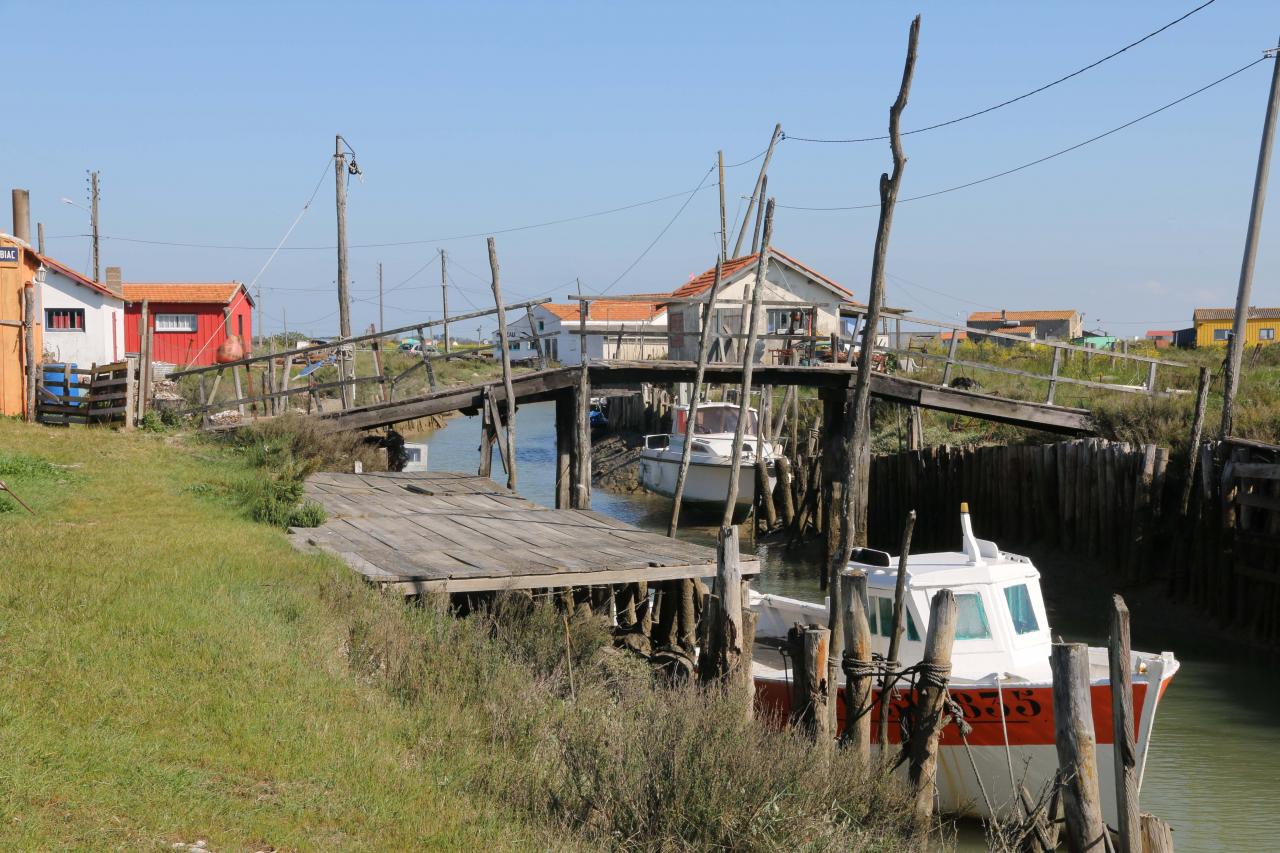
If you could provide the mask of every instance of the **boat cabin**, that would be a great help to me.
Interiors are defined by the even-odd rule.
[[[715,402],[700,402],[695,416],[694,433],[698,435],[732,435],[736,432],[739,416],[739,407],[737,403]],[[687,429],[689,405],[681,405],[674,408],[675,418],[673,426],[673,433],[683,435]],[[754,437],[758,431],[758,417],[755,408],[750,408],[748,412],[745,434]]]

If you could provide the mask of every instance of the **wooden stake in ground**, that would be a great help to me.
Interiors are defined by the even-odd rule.
[[[851,572],[840,575],[841,595],[845,607],[843,668],[846,679],[845,703],[846,723],[842,741],[847,749],[851,749],[863,768],[870,768],[871,705],[874,664],[872,658],[871,633],[864,605],[866,598],[866,574],[859,572]],[[885,753],[884,740],[880,752]],[[882,704],[881,714],[886,713]]]
[[[830,645],[830,632],[825,628],[795,625],[788,633],[788,645],[791,654],[793,667],[791,723],[819,744],[824,744],[831,736],[826,709],[827,695],[825,677],[828,670],[827,661]]]
[[[738,419],[730,458],[735,462],[730,466],[729,485],[721,527],[731,526],[738,496],[742,454],[749,409],[755,350],[759,334],[761,306],[769,264],[768,246],[771,241],[775,200],[770,198],[767,205],[763,230],[763,248],[759,253],[751,304],[747,338],[743,353],[742,378],[739,397]]]
[[[1103,851],[1107,831],[1102,819],[1096,756],[1096,743],[1091,712],[1088,649],[1085,644],[1054,644],[1050,658],[1053,681],[1052,687],[1056,745],[1060,769],[1064,780],[1063,797],[1067,846],[1074,853],[1086,851]]]
[[[1130,613],[1121,595],[1113,595],[1110,638],[1108,649],[1113,721],[1113,734],[1117,815],[1118,853],[1143,853],[1140,835],[1139,785],[1134,734],[1134,718],[1130,640]]]
[[[775,127],[765,154],[755,186],[747,209],[743,218],[741,227],[735,243],[734,252],[734,257],[740,256],[751,219],[756,205],[763,197],[761,185],[765,178],[770,161],[776,145],[783,135],[780,122]],[[763,244],[768,245],[767,237]]]
[[[914,527],[917,515],[914,509],[907,514],[902,535],[895,587],[893,622],[885,664],[886,682],[879,698],[879,741],[883,754],[888,741],[888,731],[889,703],[891,691],[887,689],[890,670],[898,666],[898,656],[902,635],[905,629],[905,600],[906,580],[908,573],[908,560]]]
[[[900,138],[900,119],[907,103],[915,65],[921,18],[917,15],[910,26],[907,54],[898,95],[889,112],[889,132],[893,163],[892,173],[882,173],[880,180],[880,215],[873,257],[868,305],[849,415],[843,420],[847,470],[844,482],[839,537],[830,565],[828,587],[830,591],[829,623],[833,637],[842,637],[843,608],[839,598],[838,578],[848,562],[857,537],[864,534],[869,470],[863,470],[863,461],[869,453],[870,441],[869,410],[872,358],[884,295],[885,262],[896,201],[906,160]],[[838,353],[833,350],[833,358],[838,359]]]
[[[39,359],[37,349],[35,332],[36,324],[36,295],[34,286],[28,282],[23,288],[22,297],[24,317],[24,350],[23,357],[26,382],[24,403],[26,420],[34,422],[36,418],[36,390],[38,382],[37,364]],[[65,389],[64,394],[70,395],[70,389]]]
[[[516,402],[512,381],[505,312],[500,290],[499,268],[494,237],[489,237],[487,242],[492,278],[491,285],[495,301],[497,317],[506,408],[506,419],[505,441],[507,460],[507,488],[516,491],[517,476],[515,453],[515,421]]]
[[[711,330],[716,302],[722,283],[723,259],[717,258],[715,274],[702,319],[699,340],[699,347],[694,381],[688,406],[683,447],[673,500],[672,513],[668,529],[668,537],[676,535],[691,456],[695,424],[712,337]]]
[[[1180,512],[1184,519],[1188,512],[1190,497],[1192,492],[1199,453],[1199,447],[1206,413],[1208,393],[1211,381],[1211,375],[1208,367],[1201,367],[1194,414],[1188,451],[1187,473],[1180,501]]]
[[[743,657],[743,586],[739,555],[738,533],[736,527],[723,527],[719,532],[717,551],[718,555],[715,593],[717,600],[715,611],[715,622],[710,628],[708,648],[711,653],[701,667],[702,681],[733,681],[744,666],[750,668],[750,660]]]
[[[935,593],[930,606],[930,617],[921,667],[920,688],[915,711],[915,729],[910,733],[909,750],[909,778],[914,794],[914,816],[919,826],[927,826],[931,820],[936,793],[937,754],[941,731],[947,720],[948,686],[952,652],[955,636],[957,609],[954,595],[948,588]]]
[[[575,427],[576,465],[573,495],[574,509],[589,509],[591,504],[592,443],[590,429],[590,387],[587,324],[589,316],[589,301],[582,300],[579,307],[580,372],[576,394]]]

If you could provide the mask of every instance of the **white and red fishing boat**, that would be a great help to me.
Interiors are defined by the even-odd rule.
[[[1036,568],[1028,558],[1002,551],[992,542],[975,538],[968,514],[962,505],[962,551],[910,555],[907,568],[905,630],[897,655],[904,667],[921,661],[932,595],[943,588],[953,591],[957,605],[957,624],[949,691],[972,729],[967,736],[972,764],[957,725],[949,722],[941,735],[938,774],[939,806],[944,813],[981,817],[990,815],[982,791],[998,814],[1012,807],[1017,785],[1035,794],[1057,771],[1050,663],[1051,635]],[[827,624],[827,606],[774,595],[752,594],[751,606],[758,616],[753,672],[758,704],[781,720],[790,712],[791,694],[782,642],[792,625]],[[1138,781],[1149,753],[1157,705],[1180,664],[1171,653],[1131,653]],[[1111,696],[1107,648],[1089,648],[1091,695],[1104,820],[1115,825]],[[898,560],[884,552],[860,548],[849,568],[868,575],[868,618],[876,656],[888,653]],[[899,720],[909,698],[905,689],[894,693],[890,701],[889,744],[901,743]],[[843,731],[845,710],[842,691],[837,714]],[[873,744],[879,727],[878,709],[873,711]]]
[[[730,474],[733,467],[733,443],[740,410],[737,403],[700,402],[695,415],[692,449],[683,498],[683,507],[722,511],[728,494]],[[682,405],[673,408],[672,433],[645,435],[645,446],[640,455],[639,483],[646,490],[667,497],[674,497],[684,445],[689,406]],[[742,450],[739,461],[740,471],[735,517],[745,517],[755,502],[755,464],[757,454],[761,454],[767,465],[769,489],[775,486],[774,459],[780,451],[769,443],[760,440],[756,409],[748,409]]]

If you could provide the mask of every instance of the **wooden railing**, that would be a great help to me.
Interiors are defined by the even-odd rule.
[[[57,369],[41,365],[38,375],[37,394],[37,418],[41,423],[64,425],[74,423],[99,423],[118,422],[128,429],[134,425],[139,403],[138,386],[138,366],[135,359],[131,359],[106,365],[95,365],[89,368],[77,368],[64,364]],[[50,379],[49,375],[57,373],[56,378]]]

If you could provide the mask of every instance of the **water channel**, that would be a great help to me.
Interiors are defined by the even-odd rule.
[[[1173,650],[1183,665],[1160,706],[1142,789],[1142,808],[1172,823],[1177,851],[1280,850],[1280,834],[1273,821],[1280,812],[1280,727],[1272,717],[1280,706],[1280,688],[1265,675],[1274,665],[1228,647],[1190,613],[1167,605],[1156,596],[1144,598],[1126,596],[1133,614],[1133,646],[1146,651]],[[1090,566],[1034,550],[1029,553],[1044,575],[1043,589],[1054,633],[1068,640],[1104,644],[1109,586]],[[544,506],[554,506],[555,435],[553,403],[521,406],[517,427],[517,459],[520,494]],[[758,550],[764,567],[754,585],[758,590],[821,601],[817,580],[818,551],[763,546]],[[456,417],[427,437],[431,470],[475,471],[478,461],[479,419]],[[669,500],[645,494],[616,494],[598,488],[592,491],[592,508],[642,528],[665,531],[671,509]],[[961,827],[960,849],[983,849],[981,832],[971,827]],[[714,529],[687,527],[681,537],[714,545]],[[494,478],[502,482],[502,469],[495,453]]]

